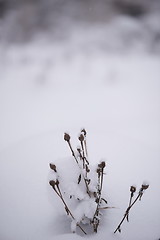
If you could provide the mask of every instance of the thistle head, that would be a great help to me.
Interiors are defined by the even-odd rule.
[[[78,138],[80,142],[84,141],[84,137],[83,134],[80,134]]]
[[[87,133],[86,130],[84,128],[80,131],[84,134],[85,138]]]
[[[64,140],[68,142],[70,141],[70,135],[68,133],[64,133]]]
[[[142,190],[144,190],[148,189],[149,185],[147,182],[143,182],[142,187],[141,185]]]
[[[99,165],[98,163],[98,167],[101,169],[105,168],[106,164],[105,161],[102,161]]]
[[[53,188],[54,188],[54,187],[59,185],[59,181],[58,180],[54,181],[55,180],[50,180],[49,183]]]
[[[131,186],[130,188],[130,192],[133,193],[136,191],[136,187],[135,186]]]
[[[50,168],[56,172],[57,172],[56,165],[51,163],[49,164],[50,166]]]
[[[49,183],[52,187],[55,187],[56,183],[54,180],[50,180]]]

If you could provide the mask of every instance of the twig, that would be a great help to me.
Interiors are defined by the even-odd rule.
[[[62,201],[65,207],[65,209],[67,213],[67,215],[69,214],[74,221],[75,219],[72,213],[68,207],[62,195],[61,191],[59,187],[59,181],[57,180],[56,182],[52,180],[52,181],[49,182],[49,184],[53,187],[54,191],[55,191]],[[87,234],[81,226],[77,223],[76,224],[81,230],[84,234]],[[56,188],[57,186],[57,190]]]
[[[132,202],[133,197],[136,190],[136,187],[135,186],[131,186],[130,189],[131,194],[130,197],[129,206],[128,206],[129,208]],[[129,223],[129,211],[126,217],[126,218]]]
[[[77,159],[72,147],[70,141],[70,135],[66,133],[64,135],[64,140],[67,141],[68,144],[73,156],[75,160],[78,165],[79,169],[80,168],[79,164],[78,159]],[[86,188],[86,191],[89,196],[90,197],[91,197],[87,181],[88,180],[84,177],[83,172],[82,174]],[[82,136],[79,137],[79,140],[82,141],[83,136],[81,133]],[[83,159],[83,156],[82,157]]]
[[[71,151],[72,155],[74,158],[77,164],[78,164],[78,161],[72,148],[70,141],[70,135],[66,133],[64,135],[64,140],[67,141],[68,144]]]
[[[82,158],[83,162],[83,168],[85,171],[85,175],[84,179],[88,195],[91,197],[88,185],[89,185],[90,181],[87,176],[87,174],[90,170],[88,166],[89,164],[88,160],[87,159],[87,155],[85,156],[84,144],[84,140],[86,135],[86,132],[84,128],[81,132],[84,132],[84,135],[81,133],[78,139],[79,139],[79,140],[81,144],[82,154],[80,152],[80,157]]]
[[[99,221],[98,217],[100,208],[99,209],[101,198],[102,189],[103,183],[103,172],[105,167],[105,163],[104,161],[102,162],[98,165],[98,169],[97,170],[99,183],[98,188],[98,193],[97,191],[98,198],[96,200],[97,205],[95,213],[93,217],[93,221],[92,219],[93,224],[94,232],[97,232],[98,224],[99,226]]]
[[[145,190],[150,186],[147,184],[142,184],[142,185],[139,191],[138,195],[135,199],[131,205],[130,203],[130,205],[127,209],[124,215],[124,216],[118,226],[114,232],[115,234],[117,231],[121,232],[121,226],[125,219],[125,217],[126,219],[128,215],[130,210],[137,201],[137,200],[141,200],[144,190]]]
[[[86,157],[88,157],[87,145],[86,141],[86,137],[87,133],[85,129],[82,129],[81,131],[84,135],[84,143],[85,147]]]

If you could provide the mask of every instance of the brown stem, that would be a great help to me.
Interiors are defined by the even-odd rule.
[[[83,169],[85,169],[85,177],[83,176],[85,183],[88,195],[90,196],[88,197],[91,197],[89,189],[87,179],[88,181],[87,176],[87,168],[88,170],[87,165],[89,165],[89,163],[87,159],[86,158],[85,154],[84,145],[83,144],[84,140],[80,140],[79,138],[81,144],[82,152],[81,156],[83,161]]]
[[[84,175],[83,177],[86,187],[87,195],[88,193],[89,197],[91,197],[90,192],[87,181],[87,179],[85,179]]]
[[[89,196],[90,197],[91,197],[88,185],[87,180],[84,176],[83,174],[82,174],[84,182],[86,187],[86,191]],[[67,141],[70,149],[74,158],[75,158],[76,162],[77,163],[79,168],[80,168],[79,164],[74,152],[70,143],[70,141]],[[83,161],[83,168],[85,168],[85,162],[84,157],[85,159],[84,155],[82,157],[81,151],[80,153],[80,149],[78,152],[80,155],[80,157]],[[81,146],[83,146],[82,141],[81,142]],[[83,154],[85,153],[84,152],[82,148]]]
[[[59,194],[58,194],[60,197],[64,205],[68,215],[69,213],[70,215],[74,221],[75,219],[72,213],[68,207],[63,197],[60,189],[58,185],[57,186],[57,187]],[[76,225],[79,227],[84,234],[87,234],[81,226],[77,223]]]
[[[120,228],[123,222],[129,213],[130,210],[137,201],[139,198],[140,200],[140,198],[142,194],[141,192],[143,191],[140,190],[138,195],[131,205],[128,207],[124,215],[124,216],[118,226],[114,232],[115,233],[116,233],[118,229],[120,232]]]
[[[135,193],[131,192],[129,203],[129,206],[127,207],[130,207],[132,202],[132,197],[133,199],[134,194]],[[129,223],[129,211],[126,217],[126,218]]]
[[[84,144],[85,148],[86,158],[88,157],[88,153],[87,149],[86,138],[87,133],[85,129],[83,129],[82,128],[81,133],[83,133],[84,137]]]
[[[97,221],[97,224],[94,224],[94,223],[97,218],[95,217],[98,217],[99,213],[99,209],[101,198],[102,189],[103,183],[103,167],[101,170],[101,173],[99,177],[100,187],[98,190],[98,194],[99,194],[97,202],[97,205],[95,213],[93,217],[94,231],[97,232],[98,224],[99,226],[99,221]]]
[[[85,147],[86,157],[88,157],[88,153],[86,141],[86,139],[85,137],[84,143]]]
[[[81,146],[83,155],[83,159],[85,159],[85,155],[84,150],[83,141],[79,141],[81,142]]]
[[[75,160],[78,165],[79,169],[80,168],[79,164],[74,152],[69,139],[68,141],[67,139],[67,142],[71,151],[72,155],[73,156]],[[86,179],[83,174],[82,174],[86,187],[86,191],[89,196],[90,197],[91,197],[89,189],[88,184],[86,180]],[[84,145],[82,144],[81,144],[82,146]],[[82,142],[81,140],[80,142]]]
[[[77,164],[78,164],[78,161],[72,148],[70,141],[67,141],[68,144],[71,151],[72,155],[74,158]]]

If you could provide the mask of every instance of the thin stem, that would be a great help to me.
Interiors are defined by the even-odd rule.
[[[86,189],[88,195],[90,196],[88,197],[91,197],[90,192],[87,181],[84,176],[83,177],[86,187],[87,191]]]
[[[133,192],[131,192],[129,204],[128,208],[129,207],[130,207],[132,200],[133,196]],[[126,218],[129,223],[129,211],[126,217]]]
[[[65,207],[65,209],[67,212],[67,214],[71,214],[70,215],[74,221],[75,219],[72,213],[68,207],[63,197],[60,189],[58,185],[57,184],[57,188],[59,192],[58,196],[59,195]],[[81,226],[77,223],[76,225],[81,229],[84,234],[87,234]]]
[[[83,159],[85,159],[85,154],[84,150],[83,141],[79,141],[81,142],[81,146],[83,155]]]
[[[85,155],[84,144],[84,137],[86,136],[81,135],[79,138],[81,145],[82,152],[81,156],[83,161],[83,169],[85,169],[85,178],[83,174],[83,176],[85,183],[88,195],[90,196],[88,197],[91,197],[88,185],[87,171],[88,167],[87,165],[89,165],[89,163]]]
[[[79,154],[80,160],[83,161],[83,157],[81,153],[81,149],[79,148],[77,148],[77,150]]]
[[[98,190],[98,194],[99,194],[97,202],[97,205],[95,213],[93,217],[94,231],[97,232],[98,224],[99,226],[99,221],[96,222],[98,223],[94,224],[94,223],[97,218],[98,217],[100,208],[99,209],[101,198],[102,189],[103,183],[103,167],[101,170],[101,173],[99,177],[100,188]]]
[[[86,157],[88,157],[88,153],[86,141],[86,136],[84,142],[85,147]]]
[[[87,133],[85,129],[83,129],[82,128],[81,133],[83,133],[84,139],[84,144],[85,148],[86,158],[88,157],[88,153],[87,149],[86,138]]]
[[[72,147],[70,141],[68,140],[67,142],[71,151],[72,155],[73,156],[75,160],[78,165],[79,169],[80,167],[78,161]],[[82,174],[86,187],[87,195],[88,193],[89,197],[91,197],[90,194],[89,188],[86,180],[83,174]],[[83,156],[82,155],[82,157],[83,157]]]
[[[118,226],[114,232],[114,233],[118,232],[116,231],[121,229],[120,228],[123,222],[127,216],[130,210],[137,201],[141,196],[141,192],[140,191],[142,190],[140,190],[138,195],[131,205],[128,207],[124,215],[124,216]]]
[[[75,160],[78,165],[78,161],[72,148],[70,141],[67,141],[70,149],[72,153],[72,155],[75,159]]]

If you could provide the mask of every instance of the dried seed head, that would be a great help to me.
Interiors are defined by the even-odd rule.
[[[130,192],[134,193],[136,191],[136,187],[135,186],[131,186],[130,188]]]
[[[56,167],[57,166],[51,163],[50,164],[50,168],[56,172],[57,172]]]
[[[85,137],[87,133],[85,129],[84,128],[80,131],[84,134]]]
[[[49,181],[49,184],[53,187],[55,187],[56,183],[54,180],[50,180],[52,181]]]
[[[150,184],[142,184],[142,190],[144,190],[148,189],[149,185]]]
[[[84,137],[83,134],[80,134],[80,136],[78,138],[81,142],[84,141]]]
[[[106,164],[105,165],[105,161],[102,161],[99,165],[98,163],[98,167],[102,169],[105,168]]]
[[[64,133],[64,140],[68,142],[70,141],[70,135],[68,133]]]
[[[57,178],[56,183],[54,180],[50,180],[49,183],[54,189],[55,185],[57,185],[58,187],[59,183],[59,182]]]

